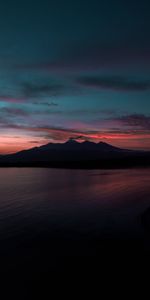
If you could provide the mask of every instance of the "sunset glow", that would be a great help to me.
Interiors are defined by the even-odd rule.
[[[88,139],[96,142],[105,141],[119,147],[134,149],[150,150],[150,76],[149,72],[150,64],[150,43],[148,38],[149,10],[144,8],[144,18],[137,4],[135,15],[135,6],[128,2],[124,5],[117,0],[115,4],[109,0],[109,19],[108,17],[108,5],[97,0],[86,9],[87,4],[82,1],[64,1],[63,5],[59,3],[61,7],[56,8],[56,4],[46,0],[35,10],[34,4],[17,3],[15,10],[12,3],[2,5],[0,14],[1,26],[0,69],[0,154],[9,153],[49,143],[63,142],[72,137],[81,141]],[[8,29],[6,24],[11,24]],[[60,9],[61,14],[57,15]]]

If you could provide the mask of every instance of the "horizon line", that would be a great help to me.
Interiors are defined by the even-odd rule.
[[[74,138],[70,138],[65,141],[55,142],[51,142],[39,145],[39,146],[32,147],[26,148],[21,149],[17,151],[8,152],[6,153],[1,153],[0,151],[0,155],[3,156],[15,154],[23,151],[27,151],[35,148],[39,148],[43,146],[45,146],[49,144],[65,144],[70,141],[71,141],[71,140],[76,142],[77,143],[81,144],[87,142],[89,142],[95,144],[99,144],[101,143],[106,144],[111,146],[122,150],[137,151],[150,152],[150,149],[136,148],[124,147],[120,147],[116,145],[113,145],[113,144],[101,141],[97,142],[89,140],[90,139],[82,140]]]

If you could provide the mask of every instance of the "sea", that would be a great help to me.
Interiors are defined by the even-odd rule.
[[[0,168],[0,272],[5,282],[22,282],[22,284],[44,282],[49,282],[50,277],[56,278],[61,277],[65,278],[66,274],[72,275],[76,273],[85,275],[92,274],[98,270],[103,269],[117,262],[123,266],[129,261],[138,259],[138,265],[143,256],[148,259],[150,252],[150,169],[98,170],[77,170],[61,169],[39,168]]]

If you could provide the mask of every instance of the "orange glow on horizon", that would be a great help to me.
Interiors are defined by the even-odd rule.
[[[0,154],[6,154],[13,153],[35,147],[37,147],[50,142],[57,143],[61,143],[67,141],[71,137],[75,138],[79,136],[83,136],[83,138],[78,141],[82,141],[87,139],[94,142],[98,142],[102,141],[113,145],[121,148],[132,149],[150,150],[150,134],[146,133],[144,134],[118,133],[110,133],[105,132],[90,134],[72,130],[59,129],[35,128],[32,131],[35,132],[44,132],[50,136],[45,138],[25,135],[20,135],[16,136],[10,135],[9,136],[5,135],[0,137]],[[28,130],[31,132],[30,127]]]
[[[9,154],[17,152],[22,150],[26,150],[30,148],[36,147],[37,146],[41,146],[43,144],[43,140],[36,143],[33,141],[31,141],[31,138],[27,137],[11,137],[4,136],[0,137],[0,154],[4,155],[5,154]]]

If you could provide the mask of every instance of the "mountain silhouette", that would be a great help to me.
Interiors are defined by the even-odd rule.
[[[123,151],[122,149],[118,148],[103,142],[96,143],[88,141],[81,142],[77,142],[77,141],[73,139],[69,139],[67,142],[63,143],[49,143],[43,146],[39,147],[38,148],[39,151],[54,150],[52,149],[59,150],[66,150],[75,151],[80,150],[80,151],[84,150],[89,151],[100,151],[102,152],[107,151],[111,152],[109,151]]]
[[[73,139],[69,139],[66,143],[49,143],[45,145],[18,152],[14,154],[11,154],[0,157],[0,166],[35,166],[52,167],[87,168],[109,168],[139,166],[146,166],[150,165],[150,152],[128,150],[119,148],[111,145],[104,142],[95,143],[90,141],[79,142]]]

